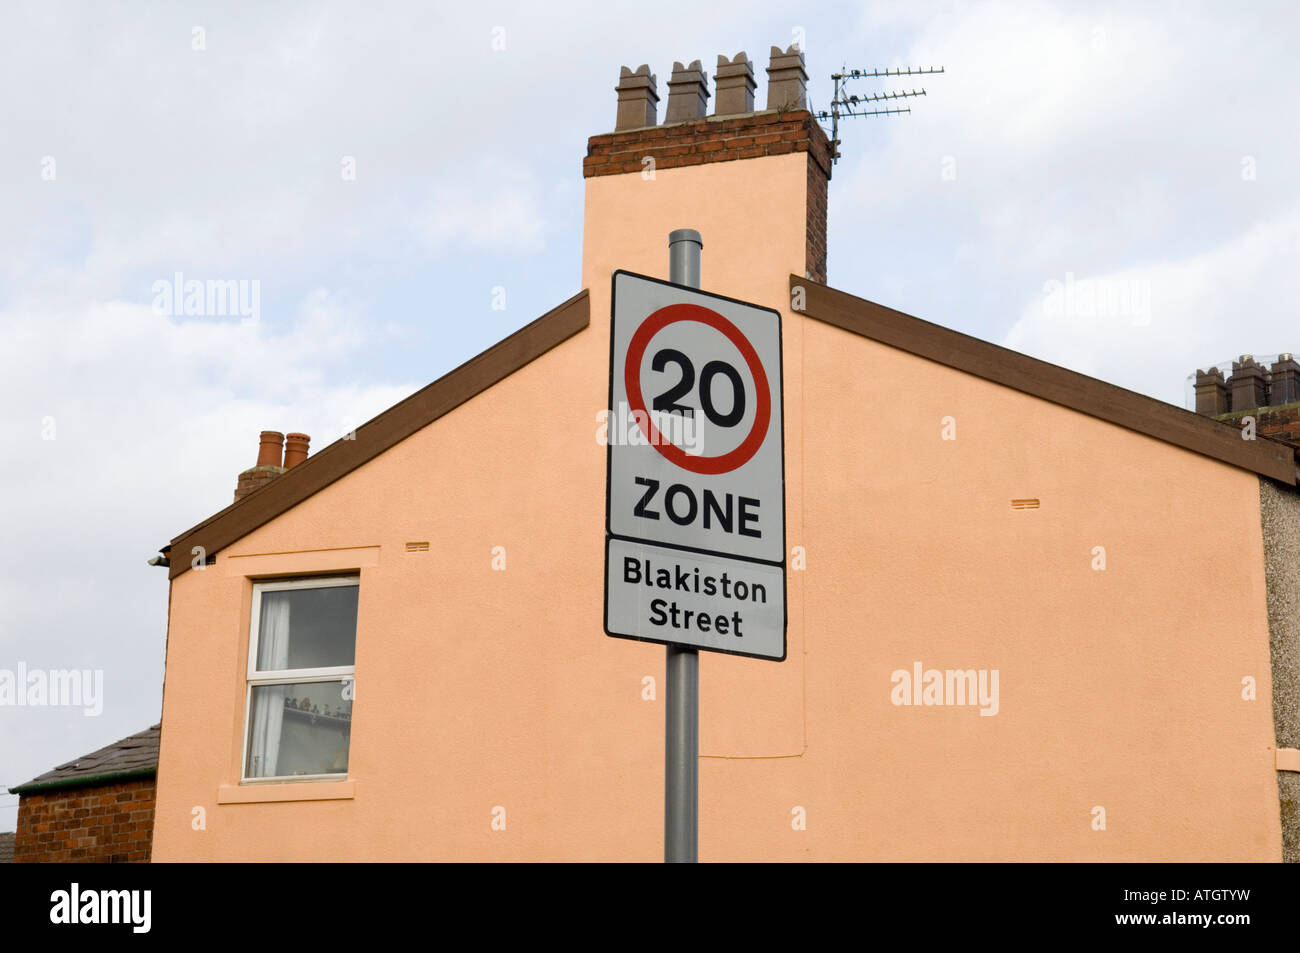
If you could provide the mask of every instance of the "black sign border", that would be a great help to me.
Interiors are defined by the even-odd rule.
[[[785,409],[783,331],[781,311],[740,299],[722,295],[617,268],[611,275],[611,297],[609,339],[609,373],[607,395],[607,409],[611,418],[614,412],[613,405],[615,349],[614,325],[617,301],[617,282],[620,275],[662,285],[711,299],[725,301],[772,314],[777,321],[779,387],[781,396],[778,429],[780,444],[782,515],[782,560],[777,562],[615,534],[610,531],[613,444],[609,440],[609,417],[606,422],[606,482],[605,531],[602,623],[606,635],[615,638],[654,644],[673,645],[684,648],[783,663],[788,658],[788,569],[786,563],[788,540],[788,525],[786,501],[786,460],[784,440],[784,413]],[[666,549],[770,566],[779,566],[782,571],[783,608],[782,653],[780,657],[697,645],[611,631],[609,625],[609,543],[614,539]]]

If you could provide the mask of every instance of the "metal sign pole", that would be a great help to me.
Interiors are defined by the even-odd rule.
[[[693,863],[698,860],[698,762],[699,654],[697,649],[668,645],[666,649],[665,788],[664,862]],[[669,281],[696,289],[700,286],[700,263],[702,239],[698,231],[691,229],[676,229],[669,234]]]

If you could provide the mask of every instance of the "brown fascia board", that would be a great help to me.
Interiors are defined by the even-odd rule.
[[[357,428],[353,439],[340,439],[257,490],[176,537],[171,541],[169,578],[173,579],[190,569],[192,548],[199,545],[209,557],[336,481],[521,368],[589,325],[590,312],[588,291],[584,290],[437,380]]]
[[[792,274],[789,288],[804,288],[804,314],[838,328],[1163,441],[1291,485],[1298,484],[1296,448],[1267,438],[1246,441],[1236,427],[906,314]]]

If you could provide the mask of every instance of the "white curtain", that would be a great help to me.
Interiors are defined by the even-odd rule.
[[[254,703],[249,771],[249,777],[270,777],[278,775],[278,760],[286,686],[260,686],[254,689]],[[281,670],[287,668],[289,640],[290,606],[288,598],[283,593],[267,592],[262,594],[261,616],[259,628],[257,668],[262,671]]]

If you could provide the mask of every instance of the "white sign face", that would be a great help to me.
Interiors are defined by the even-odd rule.
[[[620,271],[613,278],[607,487],[606,632],[611,635],[780,660],[785,656],[785,530],[782,380],[780,314],[773,310]]]

